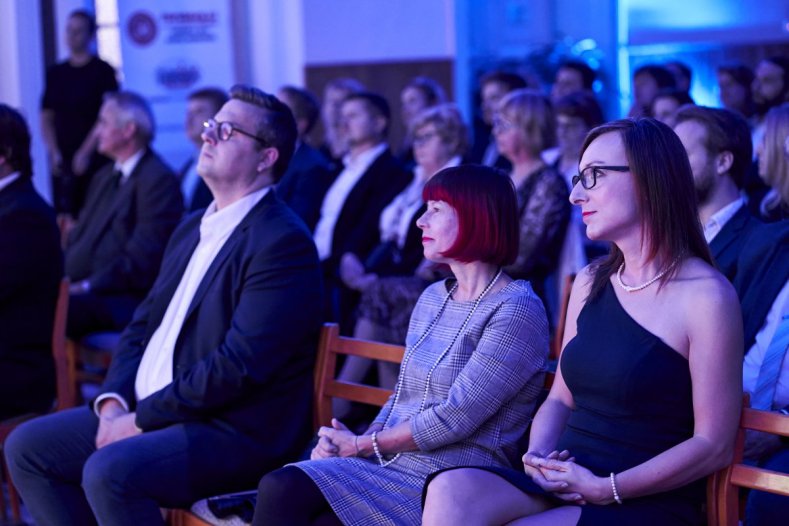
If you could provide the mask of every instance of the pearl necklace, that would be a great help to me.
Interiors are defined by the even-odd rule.
[[[640,291],[648,287],[660,279],[670,271],[676,264],[680,260],[677,258],[651,279],[641,285],[633,286],[629,286],[624,283],[622,279],[622,274],[625,267],[624,260],[619,267],[617,273],[617,280],[620,287],[629,293]]]
[[[450,299],[459,286],[456,282],[444,299],[436,316],[422,335],[412,347],[406,351],[401,367],[392,405],[381,430],[385,429],[391,415],[400,397],[402,388],[404,372],[410,359],[418,348],[432,331],[443,313]],[[431,379],[433,372],[458,339],[459,335],[464,331],[485,295],[491,290],[502,274],[503,269],[499,268],[496,274],[477,298],[460,328],[455,334],[451,342],[440,354],[429,370],[425,380],[425,387],[418,412],[421,413],[424,409]],[[386,467],[398,459],[402,453],[397,453],[393,458],[383,461],[379,459],[380,467]]]

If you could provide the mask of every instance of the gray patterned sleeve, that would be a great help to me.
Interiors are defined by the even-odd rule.
[[[546,317],[540,301],[532,293],[511,297],[499,306],[491,316],[471,357],[450,387],[447,399],[441,403],[427,408],[411,419],[411,431],[415,442],[420,450],[426,451],[457,442],[471,435],[506,403],[524,389],[532,378],[544,371],[548,352],[548,330]]]

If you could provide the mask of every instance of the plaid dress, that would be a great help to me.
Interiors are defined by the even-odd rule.
[[[400,374],[401,392],[396,405],[391,397],[374,422],[387,424],[387,428],[408,420],[418,450],[401,454],[396,461],[384,468],[373,458],[331,458],[294,464],[314,480],[339,518],[347,525],[417,525],[421,523],[421,498],[424,482],[431,473],[453,466],[468,465],[508,466],[518,456],[517,443],[525,431],[542,385],[548,350],[548,328],[543,306],[526,281],[514,281],[498,292],[483,298],[465,330],[434,370],[428,386],[426,382],[428,371],[451,342],[471,310],[474,302],[449,302],[427,338],[412,353],[412,348],[437,315],[453,281],[447,280],[432,284],[421,296],[413,312],[406,341],[408,360]],[[425,409],[418,411],[426,391]]]

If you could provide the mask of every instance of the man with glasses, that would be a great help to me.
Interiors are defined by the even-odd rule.
[[[270,190],[284,172],[294,149],[296,126],[290,110],[276,98],[252,87],[235,86],[219,112],[206,122],[197,170],[215,197],[204,213],[189,216],[172,235],[155,285],[123,335],[100,395],[90,406],[69,410],[28,422],[17,429],[6,442],[6,454],[15,482],[37,524],[164,525],[159,507],[185,507],[204,497],[253,487],[262,474],[298,457],[311,436],[312,369],[320,319],[321,292],[320,271],[315,246],[303,222]]]

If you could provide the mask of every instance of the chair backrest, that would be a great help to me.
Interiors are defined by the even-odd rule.
[[[782,495],[789,496],[789,473],[782,473],[744,464],[743,459],[745,436],[745,430],[749,429],[782,436],[789,437],[789,416],[778,413],[757,410],[747,407],[747,399],[743,407],[737,436],[733,463],[709,477],[707,489],[708,524],[722,526],[738,526],[740,519],[740,495],[739,488],[749,488]]]
[[[321,329],[315,373],[314,406],[314,427],[331,426],[332,410],[332,398],[338,398],[383,407],[392,391],[388,389],[336,379],[337,355],[354,356],[400,364],[406,349],[402,346],[375,342],[340,336],[338,324],[325,324]]]
[[[58,411],[76,406],[77,401],[75,375],[75,366],[73,354],[67,351],[66,328],[66,322],[68,313],[69,293],[69,278],[63,278],[60,283],[53,327],[52,342],[52,350],[56,373],[56,391],[57,395],[56,410]]]

